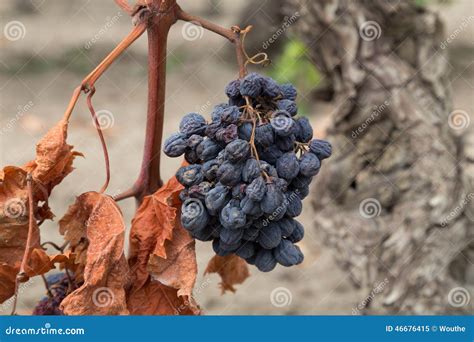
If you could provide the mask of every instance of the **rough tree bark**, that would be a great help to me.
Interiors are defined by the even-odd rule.
[[[453,129],[456,123],[448,124],[451,109],[446,50],[439,47],[444,37],[443,25],[435,13],[415,5],[415,1],[322,0],[318,1],[288,0],[287,14],[299,11],[301,18],[295,25],[296,31],[307,44],[309,52],[331,87],[332,99],[336,106],[327,138],[333,145],[334,155],[326,164],[313,189],[313,204],[316,211],[315,227],[326,245],[333,249],[338,263],[347,270],[354,284],[366,292],[356,313],[427,314],[468,312],[473,309],[468,297],[473,288],[474,174],[474,135],[459,134],[464,130]],[[464,287],[463,303],[455,292],[457,287]]]

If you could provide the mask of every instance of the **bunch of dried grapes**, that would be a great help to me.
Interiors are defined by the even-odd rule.
[[[60,305],[63,300],[68,294],[70,292],[71,286],[69,279],[65,273],[58,273],[46,277],[46,281],[48,286],[49,292],[48,296],[41,299],[37,304],[33,311],[33,315],[63,315]]]
[[[308,195],[310,182],[319,172],[322,160],[331,156],[331,146],[327,141],[314,139],[312,127],[306,117],[297,117],[296,90],[292,84],[279,85],[273,79],[252,72],[241,79],[230,82],[225,89],[229,102],[215,106],[209,123],[199,113],[190,113],[184,116],[180,124],[179,132],[172,135],[165,141],[164,152],[171,157],[184,156],[189,165],[181,167],[176,174],[177,179],[185,188],[179,196],[183,199],[181,222],[194,238],[203,241],[211,241],[216,255],[225,256],[234,253],[264,272],[272,271],[277,263],[287,267],[300,264],[304,257],[296,243],[303,238],[304,228],[295,218],[302,213],[302,200]]]

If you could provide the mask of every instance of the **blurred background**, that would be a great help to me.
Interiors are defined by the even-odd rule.
[[[110,0],[99,1],[83,0],[2,0],[0,4],[0,50],[0,165],[21,165],[33,158],[35,143],[63,114],[73,90],[81,81],[132,28],[131,19]],[[306,236],[301,245],[306,257],[302,265],[288,269],[280,267],[268,274],[259,272],[251,266],[251,277],[238,287],[237,292],[221,295],[216,275],[203,275],[205,266],[213,254],[210,244],[197,243],[199,273],[195,296],[206,314],[354,314],[367,297],[367,288],[353,286],[350,276],[336,263],[333,250],[326,245],[313,225],[313,209],[309,197],[305,203],[301,220],[306,228]],[[282,82],[293,82],[299,90],[299,112],[311,120],[317,137],[323,137],[337,106],[326,100],[324,88],[329,82],[316,66],[304,43],[292,29],[292,17],[280,12],[285,1],[180,0],[179,4],[188,12],[208,19],[226,27],[254,25],[246,44],[249,54],[265,51],[273,62],[269,67],[251,66],[252,70],[267,74]],[[143,35],[109,70],[96,85],[95,107],[103,127],[110,154],[112,178],[108,193],[113,195],[127,189],[135,180],[139,172],[144,138],[147,89],[147,39]],[[208,116],[214,105],[227,100],[223,90],[228,82],[238,76],[232,46],[223,38],[207,31],[194,30],[180,21],[171,30],[168,48],[166,111],[164,137],[176,131],[182,114],[194,111]],[[54,190],[50,205],[56,216],[55,222],[46,222],[41,229],[43,241],[61,241],[55,224],[79,193],[97,189],[102,185],[104,174],[103,159],[98,138],[85,103],[81,98],[74,112],[69,131],[69,143],[86,156],[75,160],[76,170]],[[416,1],[438,13],[445,26],[445,36],[458,31],[448,48],[453,108],[460,108],[473,119],[473,58],[474,9],[472,0],[433,1]],[[20,294],[20,313],[28,313],[45,292],[42,280],[32,279]],[[162,155],[162,178],[167,179],[173,175],[181,161]],[[126,222],[130,222],[135,209],[134,199],[120,202]],[[283,305],[274,305],[273,295],[283,287]],[[2,305],[0,314],[9,314],[9,305]]]

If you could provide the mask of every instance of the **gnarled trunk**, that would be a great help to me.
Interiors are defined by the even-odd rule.
[[[327,138],[333,145],[334,154],[324,167],[314,188],[315,226],[326,245],[333,249],[340,265],[349,272],[354,284],[365,289],[368,297],[362,299],[355,313],[413,313],[418,314],[466,312],[472,309],[469,293],[472,289],[474,212],[474,139],[466,134],[467,113],[451,111],[446,50],[439,47],[443,39],[443,26],[436,14],[415,5],[415,1],[366,1],[333,0],[317,1],[289,0],[288,14],[299,10],[300,20],[295,25],[298,33],[304,40],[317,65],[329,81],[337,110],[333,115]]]

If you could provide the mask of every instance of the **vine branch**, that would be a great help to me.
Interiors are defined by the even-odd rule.
[[[247,73],[246,65],[245,52],[243,47],[243,43],[241,35],[242,30],[238,27],[234,26],[230,29],[225,28],[218,25],[200,17],[189,14],[181,9],[178,5],[177,7],[177,18],[181,20],[194,23],[208,30],[224,37],[228,40],[235,45],[237,61],[239,68],[239,77],[244,77]]]

